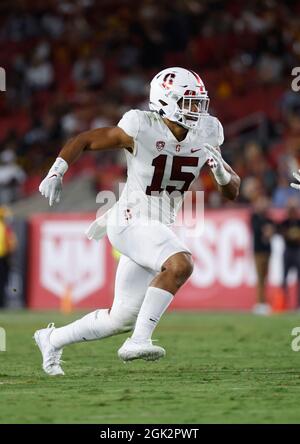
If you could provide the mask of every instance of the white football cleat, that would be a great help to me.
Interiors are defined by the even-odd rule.
[[[124,361],[130,361],[136,359],[143,359],[148,361],[152,361],[160,359],[166,355],[166,351],[162,347],[153,345],[151,339],[141,342],[136,341],[129,337],[118,351],[118,357]]]
[[[43,360],[42,368],[47,374],[52,376],[59,375],[64,375],[64,372],[60,365],[61,361],[60,359],[62,354],[63,349],[57,349],[53,346],[51,344],[49,339],[51,334],[55,327],[53,323],[51,323],[45,329],[37,330],[34,334],[34,339],[42,354]]]

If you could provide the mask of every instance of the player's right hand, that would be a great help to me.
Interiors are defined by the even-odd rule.
[[[293,188],[300,190],[300,169],[299,169],[297,173],[295,171],[293,174],[294,177],[299,183],[292,183],[289,185]]]
[[[62,176],[57,173],[53,173],[49,173],[46,177],[41,183],[39,187],[39,190],[42,195],[47,199],[49,198],[49,205],[52,206],[54,202],[55,202],[59,203],[62,190]]]

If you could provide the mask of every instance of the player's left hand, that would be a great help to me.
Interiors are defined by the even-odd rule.
[[[214,175],[216,180],[221,186],[225,185],[229,183],[231,179],[231,175],[225,168],[223,159],[219,148],[215,148],[209,144],[205,143],[204,146],[208,166],[210,167]]]
[[[293,175],[294,177],[299,183],[291,183],[290,186],[295,189],[300,190],[300,169],[299,168],[298,172],[294,172]]]

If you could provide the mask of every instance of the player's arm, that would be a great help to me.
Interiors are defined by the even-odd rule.
[[[60,152],[58,157],[63,159],[69,165],[79,158],[83,151],[99,151],[109,149],[118,149],[125,148],[132,150],[134,142],[132,137],[128,136],[120,127],[105,127],[102,128],[86,131],[69,140],[64,146]]]
[[[39,187],[39,190],[44,197],[49,198],[49,204],[51,207],[54,202],[59,202],[62,189],[62,179],[69,166],[79,158],[84,151],[99,151],[109,149],[118,149],[125,148],[131,151],[134,146],[134,139],[128,135],[119,127],[106,127],[87,131],[80,134],[71,139],[64,145],[52,167],[50,169],[46,177],[41,183]]]
[[[231,176],[230,180],[228,184],[224,185],[217,184],[220,192],[223,196],[230,200],[234,200],[238,197],[239,193],[240,186],[241,180],[240,178],[232,168],[223,160],[223,164],[225,169]]]
[[[222,157],[221,152],[219,148],[215,148],[208,144],[205,144],[206,153],[207,157],[207,163],[216,182],[219,190],[221,194],[225,197],[230,200],[234,200],[238,197],[241,182],[240,178],[232,168],[226,163]]]

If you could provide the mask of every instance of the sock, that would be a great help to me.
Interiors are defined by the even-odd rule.
[[[173,299],[173,295],[169,292],[162,289],[150,286],[147,291],[142,305],[139,313],[137,319],[134,331],[131,338],[137,341],[142,341],[151,339],[152,334],[161,317]]]
[[[107,309],[100,309],[102,310],[97,310],[88,314],[82,318],[66,326],[54,329],[50,336],[50,342],[55,348],[59,349],[66,345],[78,342],[100,339],[122,332],[122,331],[111,317]]]

